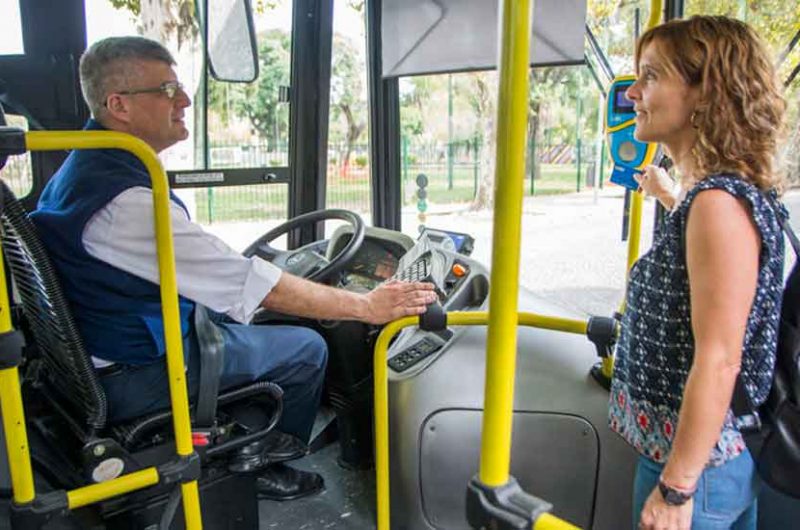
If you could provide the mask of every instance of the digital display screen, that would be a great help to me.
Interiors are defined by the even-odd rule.
[[[628,85],[624,85],[616,88],[614,96],[614,112],[619,113],[630,113],[634,112],[634,102],[627,98],[625,95]]]

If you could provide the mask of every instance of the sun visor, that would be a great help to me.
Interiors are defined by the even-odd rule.
[[[390,77],[462,71],[495,69],[497,65],[499,1],[491,0],[382,0],[382,77]],[[584,62],[584,32],[586,13],[586,0],[534,0],[533,37],[531,43],[531,66],[573,65]]]

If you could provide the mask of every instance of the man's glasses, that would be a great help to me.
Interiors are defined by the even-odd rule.
[[[131,95],[147,93],[164,93],[169,99],[173,99],[177,95],[178,91],[183,91],[184,89],[182,83],[175,81],[169,81],[162,83],[159,87],[141,89],[122,91],[115,92],[118,94],[123,95]]]

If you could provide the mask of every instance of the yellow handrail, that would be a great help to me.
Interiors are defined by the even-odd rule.
[[[10,471],[14,502],[18,504],[25,504],[33,501],[35,497],[35,491],[21,392],[18,368],[15,366],[0,370],[0,408],[2,412],[3,424],[6,440],[6,449]],[[13,331],[10,316],[10,308],[2,250],[0,247],[0,335]]]
[[[159,481],[158,471],[154,466],[146,469],[124,475],[112,480],[72,490],[67,493],[68,505],[70,510],[76,509],[85,506],[123,494],[157,484]]]
[[[26,148],[31,151],[78,149],[121,149],[132,153],[142,161],[151,177],[162,308],[165,332],[166,353],[176,450],[179,456],[190,456],[193,452],[179,313],[177,286],[169,206],[169,190],[166,174],[153,149],[140,139],[127,134],[108,131],[60,131],[44,132],[25,132]],[[13,369],[0,372],[0,393],[3,397],[2,402],[15,502],[21,504],[34,501],[35,493],[26,438],[24,415],[19,394],[17,370]],[[67,492],[68,500],[78,506],[145,487],[158,482],[158,473],[153,467],[106,482]],[[202,530],[197,481],[192,481],[181,484],[186,527],[190,530]],[[0,332],[4,325],[9,329],[8,312],[7,292],[4,283],[0,283]]]
[[[389,411],[387,357],[389,345],[394,336],[405,328],[418,325],[419,317],[407,317],[387,324],[380,333],[376,342],[374,353],[374,400],[375,434],[376,493],[377,509],[377,530],[386,530],[390,529],[390,508],[389,423],[388,419]],[[555,317],[524,312],[516,314],[516,320],[519,325],[585,335],[588,323],[585,321]],[[448,326],[468,326],[487,325],[489,321],[489,312],[452,312],[447,315]]]

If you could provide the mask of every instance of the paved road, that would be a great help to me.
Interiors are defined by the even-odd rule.
[[[567,310],[583,314],[609,314],[617,309],[623,295],[627,244],[621,241],[621,215],[623,203],[622,193],[619,189],[604,190],[596,197],[592,191],[560,196],[526,198],[523,210],[523,233],[521,250],[520,281],[523,286],[550,299]],[[429,215],[428,222],[429,226],[471,233],[476,239],[475,257],[486,264],[491,262],[491,212],[462,212]],[[641,249],[646,250],[651,242],[655,203],[649,198],[644,205]],[[792,215],[792,224],[800,231],[800,190],[787,193],[784,200]],[[404,227],[414,225],[415,217],[413,211],[404,214]]]

